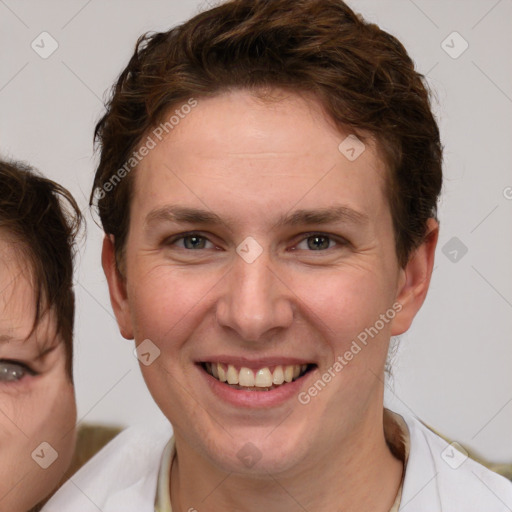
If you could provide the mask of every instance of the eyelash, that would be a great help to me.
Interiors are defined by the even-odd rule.
[[[0,385],[3,384],[14,384],[21,381],[27,376],[34,376],[39,375],[35,371],[26,364],[22,362],[15,360],[4,359],[0,359],[0,369],[3,365],[10,366],[17,366],[22,370],[23,374],[21,377],[15,379],[9,380],[10,379],[4,380],[2,377],[2,373],[0,370]]]
[[[331,241],[333,241],[340,246],[345,246],[350,245],[349,241],[341,237],[321,232],[310,232],[302,234],[301,239],[294,245],[296,245],[310,238],[316,237],[323,237],[327,238]],[[165,245],[172,245],[181,240],[188,238],[195,237],[203,239],[213,243],[209,238],[205,236],[200,232],[193,231],[180,234],[170,238],[165,241]],[[314,251],[312,250],[307,252],[323,252],[329,249]],[[185,250],[192,251],[195,249],[189,249],[183,248]]]

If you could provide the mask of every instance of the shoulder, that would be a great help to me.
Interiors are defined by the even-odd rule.
[[[404,417],[409,430],[410,440],[410,450],[404,482],[401,509],[414,502],[411,508],[417,512],[437,510],[445,512],[464,510],[464,512],[509,512],[512,508],[512,483],[503,477],[491,471],[458,450],[456,445],[448,443],[417,419],[412,417]]]
[[[100,451],[62,486],[43,508],[42,512],[84,512],[102,510],[103,512],[134,511],[141,512],[154,510],[154,504],[160,460],[166,445],[172,435],[172,427],[168,423],[153,427],[141,426],[131,427],[123,431]]]

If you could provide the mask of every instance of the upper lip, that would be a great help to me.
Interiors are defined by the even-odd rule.
[[[267,367],[271,367],[280,365],[284,366],[291,365],[305,365],[314,364],[312,360],[301,358],[274,356],[276,357],[253,358],[229,356],[227,355],[216,355],[213,356],[202,358],[196,362],[201,363],[222,363],[228,365],[232,365],[236,367],[245,367],[251,369],[257,369]]]

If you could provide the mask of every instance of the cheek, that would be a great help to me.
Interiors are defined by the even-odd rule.
[[[290,276],[291,286],[305,307],[301,308],[307,316],[309,311],[310,320],[326,333],[327,339],[335,337],[341,340],[351,339],[367,327],[374,324],[377,319],[391,307],[394,298],[392,284],[382,271],[374,271],[366,267],[347,267],[329,270],[328,272],[304,273],[300,275]]]
[[[57,441],[74,429],[76,421],[76,405],[73,385],[67,381],[56,388],[56,392],[51,397],[52,399],[47,401],[45,409],[40,414],[40,430],[46,429],[49,435]]]
[[[7,421],[7,415],[0,416],[0,451],[2,455],[0,462],[0,496],[12,489],[8,496],[12,510],[18,510],[21,504],[25,505],[24,511],[43,499],[58,485],[64,472],[69,466],[74,449],[75,439],[76,408],[73,387],[67,381],[56,386],[49,382],[43,383],[34,382],[30,390],[23,393],[2,394],[2,407],[11,412]],[[6,505],[2,499],[1,508]],[[21,485],[15,485],[21,480]]]
[[[27,439],[34,439],[38,436],[47,435],[56,432],[51,437],[56,439],[61,431],[64,436],[64,431],[73,426],[76,419],[76,410],[72,385],[65,382],[58,385],[52,382],[47,382],[51,379],[47,376],[43,377],[30,377],[31,381],[18,389],[13,386],[6,392],[2,392],[2,409],[9,422],[3,421],[5,427],[11,426],[12,432],[22,434]]]
[[[194,269],[173,269],[164,265],[159,265],[145,273],[138,272],[133,274],[131,281],[128,286],[128,297],[135,337],[138,342],[148,338],[158,345],[163,345],[162,341],[185,339],[194,327],[198,326],[198,316],[202,316],[215,293],[214,286],[222,277],[222,273],[215,270],[201,271]]]

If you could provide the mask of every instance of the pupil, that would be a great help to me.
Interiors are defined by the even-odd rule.
[[[201,237],[195,236],[190,236],[186,238],[185,239],[185,247],[189,249],[191,249],[202,248],[204,245],[204,241]]]
[[[313,236],[308,239],[308,247],[313,250],[324,249],[328,248],[329,244],[329,240],[327,237],[323,236]]]

